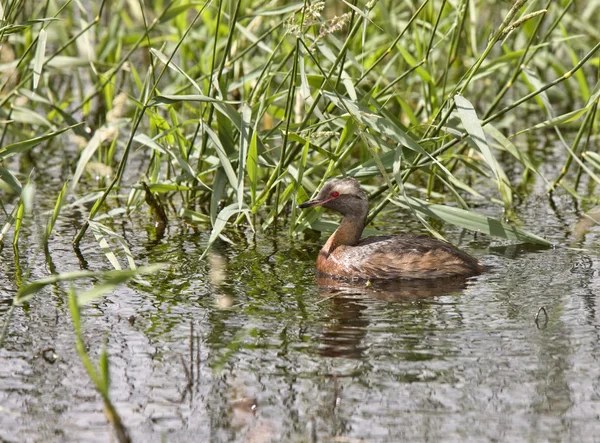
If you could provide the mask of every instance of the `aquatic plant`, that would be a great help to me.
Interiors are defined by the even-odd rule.
[[[589,147],[598,125],[596,114],[600,90],[597,79],[597,33],[590,21],[597,7],[565,2],[498,4],[491,7],[478,2],[425,1],[418,5],[401,2],[341,2],[326,7],[324,2],[183,1],[142,3],[99,1],[85,11],[72,2],[32,5],[13,0],[3,10],[0,112],[4,118],[0,175],[8,193],[24,197],[20,176],[33,170],[15,170],[6,163],[11,156],[31,155],[43,148],[47,156],[64,155],[77,161],[69,185],[62,188],[44,238],[47,242],[66,195],[86,196],[101,191],[74,241],[78,243],[94,221],[113,207],[119,194],[126,195],[125,210],[109,216],[121,217],[144,206],[143,182],[163,202],[172,202],[171,216],[212,224],[211,242],[224,234],[225,227],[243,223],[265,229],[284,216],[293,235],[315,225],[315,214],[299,215],[293,208],[329,177],[347,174],[376,185],[371,195],[379,199],[370,220],[390,202],[408,205],[416,213],[471,227],[477,216],[470,206],[479,201],[495,202],[510,222],[512,209],[535,176],[541,176],[533,151],[521,147],[526,136],[546,136],[551,128],[569,155],[559,177],[542,177],[550,191],[560,185],[581,200],[593,195],[580,189],[582,180],[597,182],[598,155]],[[413,206],[410,199],[421,197],[464,209],[450,221],[444,213],[429,210],[428,201]],[[473,183],[491,179],[497,191],[485,196]],[[18,239],[18,213],[9,218],[4,233],[14,224]]]

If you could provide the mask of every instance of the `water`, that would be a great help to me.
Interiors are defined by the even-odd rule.
[[[553,210],[544,196],[532,197],[520,206],[518,216],[528,228],[562,245],[583,248],[587,251],[512,246],[496,240],[448,229],[447,237],[483,261],[491,270],[464,282],[445,282],[441,285],[385,288],[357,286],[333,287],[331,282],[315,281],[313,266],[321,239],[289,241],[284,227],[280,233],[256,234],[244,230],[228,233],[237,246],[219,242],[207,260],[200,261],[209,233],[192,229],[174,220],[164,238],[157,241],[150,223],[142,213],[111,226],[125,235],[138,264],[164,262],[170,266],[141,282],[124,286],[83,310],[84,339],[94,362],[105,344],[109,353],[112,382],[111,397],[134,441],[294,441],[594,441],[600,432],[600,322],[597,315],[598,271],[597,229],[591,227],[582,238],[572,232],[578,217],[571,199],[556,197]],[[114,434],[104,415],[102,403],[77,356],[67,302],[67,285],[50,287],[13,313],[4,347],[0,352],[0,440],[9,442],[110,441]],[[61,219],[50,247],[51,264],[58,273],[80,269],[110,269],[91,235],[86,236],[79,257],[68,243],[85,210],[70,209]],[[2,249],[0,315],[6,318],[17,279],[28,280],[48,275],[48,259],[36,244],[36,231],[23,236],[18,261],[10,246]],[[389,212],[380,217],[376,228],[395,233],[420,229],[410,216]],[[80,291],[90,284],[79,283]]]

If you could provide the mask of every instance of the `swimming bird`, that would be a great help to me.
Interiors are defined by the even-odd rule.
[[[369,206],[366,193],[362,189],[358,181],[353,178],[343,178],[327,181],[315,198],[300,204],[298,208],[307,208],[319,206],[333,210],[344,215],[341,224],[321,249],[317,259],[316,268],[320,273],[341,278],[360,279],[429,279],[458,276],[470,276],[482,273],[485,268],[474,258],[447,242],[425,235],[376,236],[360,239],[365,226]]]

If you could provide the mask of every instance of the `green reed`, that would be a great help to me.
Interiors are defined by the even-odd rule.
[[[73,242],[78,244],[91,227],[101,248],[108,235],[119,243],[96,219],[111,205],[125,205],[123,215],[146,207],[142,183],[173,213],[166,215],[212,225],[211,243],[233,225],[244,223],[261,230],[283,220],[293,235],[313,225],[317,214],[288,212],[330,177],[349,174],[378,187],[371,195],[376,201],[370,220],[391,201],[406,205],[416,197],[463,208],[462,216],[450,218],[421,204],[422,215],[469,227],[479,216],[469,208],[473,202],[489,202],[509,218],[524,188],[512,170],[522,171],[521,180],[538,176],[551,191],[560,185],[579,200],[594,200],[594,186],[585,188],[579,183],[597,180],[595,154],[589,141],[598,135],[598,32],[593,23],[598,9],[571,1],[500,3],[432,0],[419,3],[378,1],[302,2],[230,0],[134,3],[97,1],[89,11],[80,10],[75,2],[30,4],[13,0],[6,5],[0,35],[4,53],[0,73],[0,110],[3,116],[1,161],[15,155],[32,155],[39,149],[51,149],[58,155],[78,149],[78,160],[59,196],[44,237],[47,243],[67,194],[93,196],[88,185],[104,166],[100,193]],[[555,138],[565,151],[565,163],[558,177],[543,177],[523,145],[530,136]],[[2,164],[0,178],[12,195],[22,195],[21,179],[31,173]],[[143,167],[132,167],[131,155],[141,156]],[[481,183],[493,183],[493,193],[481,193]],[[114,198],[128,192],[126,202]]]

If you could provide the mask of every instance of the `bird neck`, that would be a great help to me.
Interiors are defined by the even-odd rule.
[[[338,246],[353,246],[357,244],[365,227],[365,217],[353,215],[346,215],[342,220],[341,224],[328,240],[323,247],[322,250],[327,256],[333,252]]]

